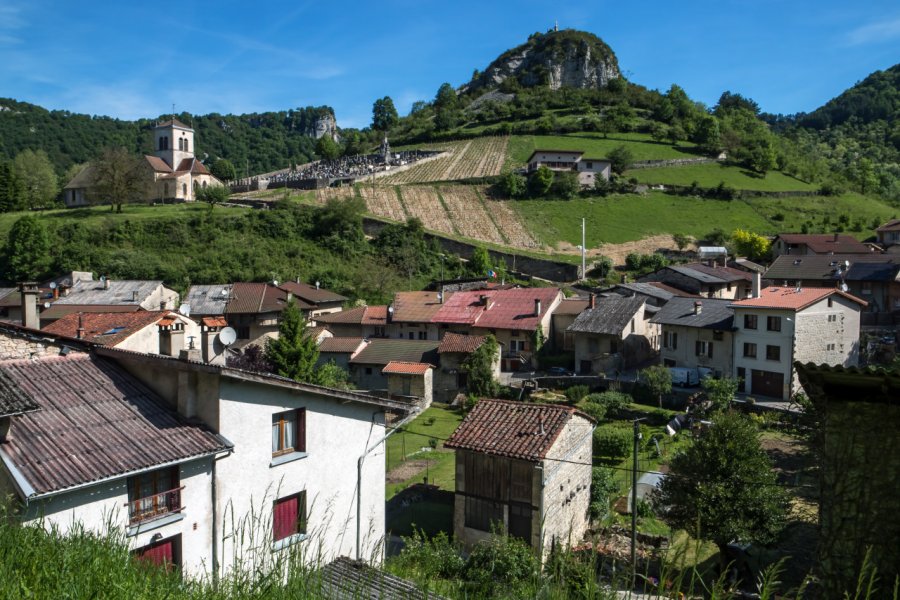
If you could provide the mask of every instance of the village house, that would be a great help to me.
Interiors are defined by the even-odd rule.
[[[801,388],[793,365],[798,362],[810,362],[829,365],[856,366],[859,356],[860,313],[867,302],[834,288],[812,288],[772,286],[761,290],[758,296],[734,302],[729,306],[734,312],[734,355],[735,375],[742,383],[739,391],[749,394],[787,400]]]
[[[197,200],[197,190],[210,186],[222,186],[222,182],[212,175],[203,164],[194,154],[194,129],[173,118],[154,127],[154,154],[144,156],[145,200],[150,201],[174,201],[189,202]],[[64,188],[64,204],[70,208],[91,204],[90,191],[94,184],[95,174],[95,166],[88,166],[76,175]]]
[[[648,305],[656,307],[661,307],[674,297],[681,297],[700,298],[701,296],[687,292],[660,282],[631,282],[617,284],[612,287],[611,291],[602,293],[602,295],[616,294],[622,296],[640,296],[644,297]]]
[[[390,362],[412,363],[429,365],[433,368],[439,364],[437,349],[440,342],[427,340],[373,339],[367,341],[364,347],[349,358],[349,374],[351,380],[357,388],[375,392],[388,390],[388,377],[384,370]],[[336,340],[341,338],[332,338]]]
[[[577,173],[579,182],[582,186],[594,186],[598,177],[609,181],[611,170],[611,162],[604,158],[593,158],[585,157],[583,151],[552,150],[535,149],[528,160],[526,171],[530,173],[543,166],[555,171],[573,171]]]
[[[435,372],[434,381],[434,400],[447,403],[452,402],[458,394],[465,394],[468,390],[468,370],[465,364],[469,357],[485,343],[487,336],[473,336],[447,332],[441,340],[437,350],[439,358],[439,369]],[[499,381],[500,371],[501,351],[498,343],[496,352],[492,365],[493,378]]]
[[[358,337],[346,337],[330,336],[319,340],[318,347],[319,356],[317,364],[320,366],[331,362],[348,372],[350,371],[350,360],[364,348],[368,343],[366,339]]]
[[[385,304],[376,306],[360,306],[337,312],[322,314],[315,317],[315,324],[328,328],[336,337],[379,338],[388,337],[386,328],[388,308]]]
[[[887,222],[876,229],[876,233],[878,244],[886,249],[900,244],[900,219],[892,219]]]
[[[396,361],[391,361],[384,366],[381,372],[387,381],[387,388],[388,398],[399,398],[414,401],[422,401],[422,407],[426,408],[430,405],[433,398],[433,376],[434,366],[427,363]]]
[[[551,316],[564,297],[558,288],[516,288],[458,292],[446,299],[431,321],[447,331],[472,335],[494,335],[503,349],[501,368],[506,372],[531,367],[533,355],[545,341],[552,339]]]
[[[101,277],[99,281],[91,280],[79,280],[74,282],[71,287],[65,288],[51,304],[60,306],[77,305],[122,306],[137,306],[147,311],[176,310],[179,305],[179,296],[176,291],[168,287],[160,280],[114,280],[108,277]]]
[[[696,369],[702,373],[708,373],[716,377],[731,377],[734,372],[733,335],[734,312],[730,307],[731,300],[680,298],[676,297],[669,300],[650,321],[660,327],[661,348],[660,355],[663,366]]]
[[[587,298],[564,298],[552,313],[551,328],[553,333],[552,342],[554,349],[561,351],[574,351],[574,343],[572,333],[567,331],[569,326],[574,322],[576,317],[588,307],[589,301]]]
[[[776,236],[771,245],[771,252],[774,257],[785,255],[794,256],[841,254],[868,254],[872,252],[871,248],[850,235],[837,233],[829,234],[807,234],[783,233]]]
[[[613,296],[598,298],[592,295],[588,308],[579,314],[567,330],[574,337],[575,367],[580,374],[610,373],[616,370],[629,369],[655,355],[658,350],[658,326],[649,319],[655,311],[655,307],[647,307],[645,299],[639,296],[629,297]]]
[[[638,282],[659,282],[686,292],[710,298],[740,299],[749,295],[752,275],[746,271],[732,267],[715,264],[690,263],[681,265],[670,265],[656,272],[640,277]]]
[[[388,337],[394,337],[412,340],[439,340],[446,327],[442,327],[433,321],[445,302],[452,297],[453,293],[427,291],[396,292],[392,304],[387,308],[388,328]]]
[[[594,420],[572,407],[567,406],[484,399],[477,403],[444,445],[456,451],[456,477],[453,528],[455,537],[469,548],[488,538],[497,525],[510,535],[524,540],[544,559],[554,547],[570,547],[581,541],[588,529]]]
[[[201,345],[200,326],[189,318],[170,311],[139,311],[124,313],[73,313],[56,320],[42,329],[48,333],[73,338],[82,339],[96,344],[144,353],[178,356],[182,350]]]
[[[0,411],[3,415],[0,450],[0,493],[12,492],[22,504],[24,519],[58,527],[65,532],[77,524],[103,532],[109,523],[121,527],[136,554],[154,562],[173,563],[192,576],[215,576],[236,568],[251,569],[264,558],[259,553],[281,552],[297,544],[309,545],[308,560],[330,561],[341,555],[380,561],[384,532],[385,421],[388,410],[402,415],[419,409],[413,404],[303,384],[270,375],[199,363],[199,350],[183,351],[182,359],[86,345],[84,341],[34,337],[47,334],[9,326],[0,338],[14,341],[21,359],[0,362]],[[44,440],[65,438],[66,444],[46,444]]]

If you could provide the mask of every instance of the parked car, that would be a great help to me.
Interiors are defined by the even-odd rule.
[[[575,373],[562,367],[551,367],[547,371],[548,375],[555,376],[573,376]]]
[[[670,371],[672,378],[672,384],[680,386],[687,387],[698,385],[699,381],[699,374],[696,368],[670,367]]]

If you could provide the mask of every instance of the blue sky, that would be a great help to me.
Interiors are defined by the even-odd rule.
[[[591,31],[606,41],[616,53],[622,70],[632,81],[661,90],[676,82],[693,98],[712,105],[726,88],[754,98],[765,111],[788,113],[812,110],[871,72],[900,62],[900,4],[897,0],[837,1],[750,0],[613,2],[602,0],[563,3],[548,1],[378,0],[363,2],[261,1],[175,2],[0,0],[0,95],[51,108],[126,118],[155,117],[175,109],[196,114],[257,112],[323,104],[333,105],[340,126],[368,126],[373,100],[389,94],[403,115],[415,100],[432,98],[443,81],[459,86],[503,51],[524,42],[529,34],[558,25]]]

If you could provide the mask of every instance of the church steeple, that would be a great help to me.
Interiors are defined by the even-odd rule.
[[[154,154],[168,164],[172,170],[178,170],[184,159],[193,159],[194,130],[176,119],[172,119],[159,124],[154,129]]]

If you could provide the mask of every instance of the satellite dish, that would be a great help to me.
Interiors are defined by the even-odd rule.
[[[179,306],[178,312],[182,315],[186,317],[190,317],[191,307],[189,303],[184,303]]]
[[[106,276],[100,276],[99,279],[100,282],[102,283],[106,281]]]
[[[44,306],[45,309],[49,309],[51,307],[51,303],[49,302],[45,302],[43,306]]]
[[[842,283],[841,286],[841,290],[844,292],[848,292],[849,288],[847,284],[846,283]]]
[[[49,287],[52,290],[57,288],[58,286],[59,285],[55,282],[50,282]]]
[[[229,346],[235,342],[237,338],[236,330],[230,327],[225,327],[219,332],[218,336],[218,340],[221,344],[225,346]]]

